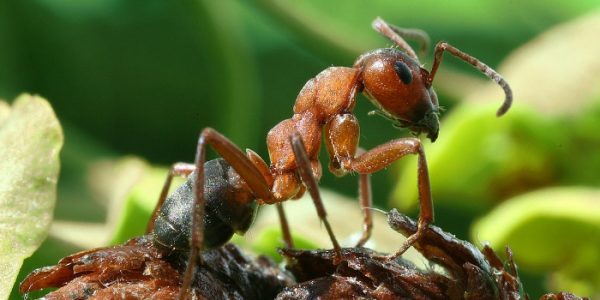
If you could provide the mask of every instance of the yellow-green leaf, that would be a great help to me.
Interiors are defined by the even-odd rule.
[[[59,153],[63,143],[62,129],[49,103],[41,97],[24,94],[17,98],[12,107],[0,102],[0,294],[0,299],[6,299],[10,293],[14,282],[24,258],[29,257],[47,236],[56,198],[56,186],[59,170]]]
[[[137,182],[132,182],[132,187],[126,195],[124,200],[114,199],[118,201],[112,205],[108,216],[114,216],[113,220],[114,224],[108,224],[114,228],[110,244],[116,244],[121,243],[136,236],[143,235],[152,212],[154,210],[162,188],[168,173],[168,169],[146,165],[142,176],[137,178]],[[177,180],[172,185],[172,191],[181,181]]]
[[[507,245],[512,249],[518,264],[531,270],[537,270],[547,272],[553,271],[573,281],[585,282],[584,286],[595,287],[595,293],[600,293],[600,271],[598,267],[600,263],[600,189],[576,187],[562,187],[545,189],[514,197],[495,208],[492,212],[476,222],[472,230],[472,239],[489,242],[494,249],[501,249]],[[573,292],[585,294],[591,290],[569,290]],[[567,286],[561,286],[556,288],[563,289]]]
[[[503,63],[499,71],[509,82],[513,90],[515,98],[515,104],[526,103],[545,115],[559,116],[568,115],[578,115],[594,104],[600,94],[599,78],[600,74],[600,41],[597,37],[600,30],[600,12],[596,12],[570,22],[556,26],[532,40],[512,53]],[[491,95],[500,95],[500,91],[495,84],[488,84],[486,87],[469,95],[467,102],[488,101]]]
[[[473,207],[486,207],[509,196],[544,184],[552,180],[555,172],[554,167],[550,162],[552,152],[548,150],[552,146],[559,145],[561,136],[555,129],[559,129],[534,111],[521,106],[514,106],[509,113],[501,118],[495,118],[496,104],[471,104],[460,106],[442,122],[441,135],[436,143],[426,145],[426,154],[430,173],[431,187],[435,204],[449,203],[453,205],[467,205]],[[405,161],[400,170],[400,179],[394,191],[393,205],[402,209],[414,207],[418,198],[417,187],[417,166],[415,161]]]

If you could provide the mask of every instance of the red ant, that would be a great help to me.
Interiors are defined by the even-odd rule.
[[[281,202],[299,198],[308,190],[332,242],[337,258],[341,260],[341,249],[328,222],[317,185],[322,173],[318,155],[323,133],[330,159],[329,170],[338,177],[350,172],[359,174],[359,197],[364,216],[362,234],[357,246],[365,245],[371,235],[372,219],[369,208],[372,204],[369,175],[386,167],[408,154],[418,154],[418,182],[420,213],[416,232],[407,238],[398,251],[386,257],[394,260],[420,238],[434,217],[426,159],[421,141],[417,137],[395,139],[367,151],[359,149],[359,124],[352,112],[357,94],[362,91],[378,109],[378,113],[392,121],[395,127],[407,128],[416,135],[424,132],[432,142],[437,139],[439,128],[439,106],[437,97],[431,85],[445,51],[472,65],[502,87],[506,98],[496,115],[501,116],[509,109],[513,98],[510,87],[498,73],[475,58],[444,42],[438,43],[435,48],[433,65],[430,72],[422,68],[415,52],[402,37],[415,38],[425,44],[428,38],[424,33],[395,27],[378,18],[373,23],[374,29],[395,43],[397,47],[378,49],[361,55],[352,67],[329,67],[307,82],[300,92],[294,105],[292,118],[282,121],[269,131],[267,138],[270,166],[252,150],[243,151],[213,128],[204,128],[198,140],[195,164],[176,164],[172,167],[148,227],[148,232],[153,234],[155,243],[167,249],[189,251],[188,264],[184,274],[180,298],[184,298],[191,284],[198,253],[201,249],[218,246],[226,242],[234,232],[245,232],[251,224],[257,204],[276,204],[280,218],[284,242],[290,249],[293,244]],[[167,192],[173,176],[193,174],[187,184],[167,199]],[[205,163],[206,146],[210,146],[223,158]],[[193,216],[186,213],[190,208]]]

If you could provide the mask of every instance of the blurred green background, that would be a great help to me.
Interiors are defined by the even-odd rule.
[[[267,0],[256,1],[60,0],[0,0],[0,98],[13,99],[22,92],[37,93],[50,100],[64,128],[65,138],[55,219],[77,222],[105,222],[106,205],[89,168],[101,161],[133,154],[159,166],[193,159],[198,132],[207,125],[219,130],[242,148],[251,148],[267,159],[265,140],[266,132],[281,120],[290,117],[295,97],[306,81],[328,66],[350,66],[360,53],[391,44],[371,29],[370,23],[377,15],[398,26],[420,28],[429,33],[433,42],[445,40],[496,68],[513,51],[554,26],[571,21],[600,7],[599,1],[566,1],[551,3],[544,1],[372,1],[306,1],[298,2]],[[473,221],[507,198],[542,187],[561,185],[599,187],[600,177],[592,166],[600,166],[600,143],[597,138],[599,109],[585,109],[585,117],[576,113],[566,117],[541,113],[530,107],[518,108],[507,115],[508,120],[481,126],[487,119],[497,122],[492,111],[501,103],[502,95],[497,87],[482,100],[494,107],[480,109],[485,117],[482,122],[463,100],[476,91],[484,77],[464,63],[447,56],[442,64],[440,74],[434,84],[442,105],[454,120],[442,121],[440,142],[426,147],[431,154],[433,194],[436,205],[437,225],[467,240]],[[377,207],[399,206],[415,215],[412,177],[416,174],[416,164],[409,161],[373,176],[373,193]],[[408,133],[393,128],[385,119],[366,116],[373,107],[361,95],[355,112],[361,123],[361,146],[368,148]],[[549,288],[571,288],[549,274],[561,268],[557,266],[528,269],[515,250],[526,288],[535,298]],[[482,156],[476,143],[479,136],[490,136],[490,132],[511,132],[507,139],[527,146],[501,158]],[[22,276],[37,267],[56,263],[57,259],[77,250],[78,246],[50,238],[38,253],[24,264]],[[356,177],[337,178],[325,171],[321,184],[347,196],[356,196]],[[487,159],[496,160],[486,169],[460,174],[440,162],[452,161],[460,171]],[[494,192],[486,184],[499,178],[513,179]],[[447,134],[453,137],[473,135],[464,144],[441,140]],[[461,132],[461,120],[473,120],[469,128],[482,129],[476,132]],[[571,57],[551,57],[541,65],[551,68],[557,59],[564,63]],[[599,279],[594,266],[575,273]],[[588,90],[600,85],[598,73],[591,73],[592,84],[586,82]],[[570,147],[573,132],[566,130],[571,125],[580,143],[578,147]],[[440,178],[462,179],[447,189]],[[526,77],[531,87],[540,88],[536,77]],[[507,171],[505,167],[514,161],[527,162]],[[583,264],[593,264],[600,261],[592,254]],[[431,63],[430,55],[421,59],[428,70]],[[598,293],[597,289],[590,289],[584,279],[584,291]],[[574,154],[570,150],[583,148],[586,154]],[[597,235],[599,230],[594,226],[590,234]],[[515,104],[522,99],[515,91]],[[566,102],[575,102],[579,99],[562,99]]]

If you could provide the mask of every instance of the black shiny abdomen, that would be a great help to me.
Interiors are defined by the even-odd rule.
[[[241,205],[238,199],[252,197],[249,191],[231,185],[228,177],[231,172],[235,172],[224,159],[213,159],[204,164],[205,176],[205,182],[204,193],[205,197],[204,234],[203,248],[211,248],[220,246],[227,242],[235,232],[244,233],[250,226],[254,218],[257,206],[255,201],[251,201],[249,204]],[[188,177],[187,181],[175,190],[172,194],[167,197],[156,218],[153,235],[155,245],[168,250],[188,250],[190,246],[190,240],[192,227],[193,183],[196,177],[195,172]]]

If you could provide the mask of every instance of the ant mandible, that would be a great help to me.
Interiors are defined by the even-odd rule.
[[[370,238],[372,227],[370,174],[378,171],[409,154],[418,154],[418,185],[420,209],[417,231],[406,239],[398,251],[386,257],[392,260],[405,252],[423,233],[434,217],[428,172],[422,141],[415,137],[395,139],[367,151],[359,149],[359,123],[353,113],[356,95],[361,91],[378,108],[377,112],[392,121],[395,127],[407,128],[416,135],[424,132],[432,142],[436,140],[439,130],[439,106],[436,94],[431,85],[445,51],[470,64],[501,86],[505,93],[505,99],[496,116],[502,116],[511,106],[512,92],[505,80],[495,71],[475,58],[444,42],[440,42],[435,46],[433,67],[430,72],[422,68],[415,52],[402,37],[415,38],[425,45],[429,38],[423,32],[394,27],[378,17],[373,23],[374,29],[395,43],[397,47],[378,49],[361,55],[351,67],[330,67],[308,81],[299,93],[294,106],[292,118],[282,121],[269,131],[267,138],[270,166],[254,151],[247,149],[245,153],[213,128],[204,128],[198,140],[195,164],[180,163],[173,165],[147,229],[154,237],[154,243],[168,249],[189,251],[188,264],[184,274],[180,298],[183,299],[191,284],[198,253],[201,249],[219,246],[226,242],[234,232],[246,232],[255,214],[257,204],[276,204],[281,223],[284,243],[291,248],[293,244],[285,215],[281,203],[287,200],[300,198],[307,189],[331,240],[338,259],[341,259],[341,249],[328,222],[317,184],[322,172],[318,156],[322,134],[330,157],[329,170],[338,177],[350,172],[359,174],[359,191],[360,205],[364,215],[362,235],[356,246],[363,246]],[[188,182],[171,196],[166,197],[173,176],[190,175]],[[222,158],[205,163],[206,146],[211,146]],[[186,212],[193,210],[192,217]]]

